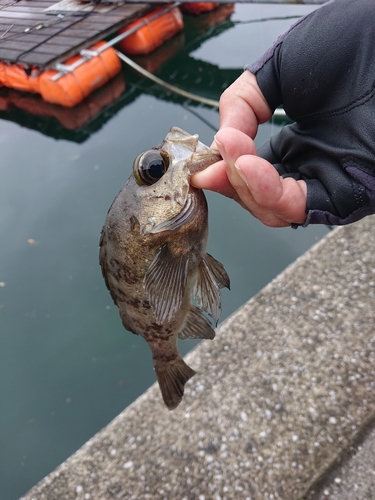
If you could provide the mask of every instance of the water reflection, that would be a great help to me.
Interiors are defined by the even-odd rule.
[[[203,142],[209,143],[218,124],[218,112],[167,94],[128,70],[124,70],[125,90],[122,83],[111,92],[121,94],[110,104],[103,98],[104,108],[82,125],[80,112],[74,117],[79,127],[75,130],[68,118],[51,113],[47,116],[33,115],[15,101],[0,114],[0,165],[2,181],[0,185],[0,229],[1,239],[0,268],[0,314],[2,327],[0,337],[0,498],[14,500],[65,459],[145,390],[154,380],[150,353],[143,339],[125,332],[102,279],[98,263],[98,242],[100,230],[110,203],[129,175],[134,157],[146,148],[158,144],[173,124],[199,134]],[[213,193],[208,193],[210,224],[209,252],[224,264],[231,278],[232,290],[223,294],[223,318],[229,315],[325,233],[326,228],[314,227],[304,230],[274,230],[264,227],[231,201]],[[237,18],[264,17],[279,6],[254,6],[237,7],[229,29],[211,28],[214,39],[203,32],[200,43],[193,44],[194,35],[185,34],[187,47],[179,44],[177,52],[156,70],[159,77],[199,94],[217,99],[221,91],[241,70],[240,58],[244,63],[255,49],[261,54],[270,40],[286,28],[284,20],[269,35],[266,26],[261,39],[249,31],[249,48],[237,44]],[[264,142],[280,126],[269,122],[259,130],[258,144]],[[190,341],[180,344],[184,354],[194,344]],[[232,53],[231,38],[238,53],[235,58]],[[215,40],[215,52],[206,48]]]

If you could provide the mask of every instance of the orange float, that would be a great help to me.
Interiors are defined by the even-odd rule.
[[[45,101],[69,107],[75,106],[93,91],[107,82],[121,70],[121,63],[114,49],[111,46],[102,52],[86,61],[72,71],[62,76],[57,81],[51,81],[51,78],[59,72],[52,70],[47,70],[39,74],[39,70],[36,67],[26,72],[24,67],[19,64],[8,65],[10,64],[0,62],[0,83],[5,86],[18,90],[42,94],[41,95]],[[65,60],[64,64],[68,66],[73,64],[79,60],[82,56],[78,55]],[[90,47],[90,50],[94,51],[105,45],[105,42],[99,42]]]
[[[58,104],[69,107],[75,106],[93,91],[106,83],[121,70],[121,63],[114,49],[109,47],[76,68],[55,81],[50,80],[58,72],[54,70],[48,70],[42,73],[39,77],[39,91],[43,99],[48,102]],[[75,63],[82,56],[74,56],[67,60],[64,64],[71,65]],[[88,49],[95,51],[105,44],[105,42],[99,42]]]
[[[173,8],[169,11],[150,21],[149,19],[166,8],[163,5],[144,16],[139,20],[134,21],[120,30],[118,34],[126,32],[130,29],[139,26],[139,29],[118,43],[120,50],[128,54],[148,54],[154,50],[166,41],[183,29],[183,17],[178,7]]]
[[[151,73],[155,73],[165,62],[175,55],[181,50],[184,45],[185,41],[184,33],[182,32],[172,38],[168,44],[163,44],[152,53],[147,55],[133,55],[132,60],[146,70]]]
[[[46,102],[37,94],[27,94],[11,89],[0,95],[0,110],[5,111],[14,107],[33,115],[56,119],[66,130],[76,130],[95,118],[105,107],[114,102],[125,92],[126,84],[123,76],[120,72],[106,84],[92,93],[83,101],[73,108],[75,109]]]
[[[39,72],[37,68],[33,68],[26,72],[24,67],[20,64],[15,64],[11,65],[4,62],[0,62],[0,81],[2,85],[8,87],[16,89],[22,91],[35,92],[39,92],[39,79],[38,81]]]
[[[220,6],[220,3],[210,2],[197,2],[195,3],[183,3],[181,6],[182,11],[185,13],[191,14],[198,15],[204,12],[208,12],[213,10]]]

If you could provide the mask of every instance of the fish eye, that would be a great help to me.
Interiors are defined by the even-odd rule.
[[[133,166],[133,173],[138,185],[151,185],[157,182],[164,174],[167,170],[169,165],[169,158],[167,154],[162,151],[151,150],[140,154],[135,160]]]

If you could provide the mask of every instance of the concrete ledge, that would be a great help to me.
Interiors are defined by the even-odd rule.
[[[358,223],[335,230],[299,259],[219,327],[216,340],[201,343],[186,359],[198,373],[187,385],[183,401],[176,411],[168,412],[164,407],[156,384],[71,457],[24,496],[22,500],[119,499],[169,499],[205,500],[214,499],[299,499],[304,497],[318,481],[375,417],[375,218],[369,217]]]

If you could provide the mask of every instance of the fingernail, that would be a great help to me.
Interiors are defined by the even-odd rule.
[[[222,145],[222,143],[217,140],[217,136],[215,133],[214,140],[215,141],[217,145]]]
[[[236,165],[236,163],[234,163],[234,167],[236,168],[238,174],[244,183],[248,186],[248,181],[245,175],[245,174],[241,168]]]

